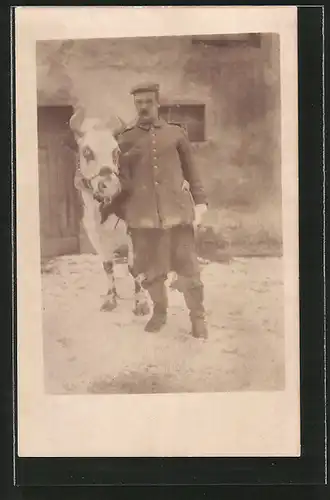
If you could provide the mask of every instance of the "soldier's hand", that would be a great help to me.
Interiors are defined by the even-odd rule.
[[[99,192],[95,192],[93,193],[93,197],[97,202],[102,203],[104,203],[104,199],[105,199],[103,195]]]
[[[207,205],[203,204],[200,204],[195,206],[195,216],[194,225],[195,227],[199,227],[201,225],[203,216],[206,213],[207,209]]]

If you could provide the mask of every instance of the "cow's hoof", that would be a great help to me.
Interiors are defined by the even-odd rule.
[[[139,302],[141,303],[136,303],[133,312],[136,316],[144,316],[149,314],[150,312],[150,308],[148,303],[146,302]]]
[[[114,310],[117,306],[117,302],[112,300],[106,300],[102,305],[100,309],[103,312],[110,312]]]

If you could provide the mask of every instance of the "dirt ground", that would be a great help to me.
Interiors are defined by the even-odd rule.
[[[264,258],[234,259],[227,263],[209,263],[203,267],[202,275],[205,286],[205,300],[210,338],[206,341],[193,339],[189,334],[189,320],[182,296],[177,290],[169,290],[169,317],[167,326],[159,333],[146,333],[143,328],[147,318],[135,317],[132,312],[133,304],[133,284],[125,264],[116,264],[117,289],[121,298],[117,309],[112,312],[100,312],[101,295],[106,289],[106,279],[99,261],[95,255],[77,255],[61,257],[49,262],[43,268],[43,324],[46,391],[55,394],[78,394],[198,392],[257,390],[280,390],[284,388],[284,358],[282,258]]]

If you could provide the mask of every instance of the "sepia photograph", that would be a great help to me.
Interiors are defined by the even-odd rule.
[[[283,139],[289,139],[283,114],[283,43],[280,31],[266,22],[257,29],[247,27],[215,30],[157,31],[133,36],[128,30],[116,36],[114,30],[107,36],[102,29],[89,36],[87,29],[77,36],[67,28],[47,39],[47,14],[40,9],[25,9],[39,13],[43,33],[30,44],[34,54],[34,73],[21,55],[21,65],[31,77],[35,145],[34,202],[35,213],[34,265],[38,267],[40,300],[33,308],[40,317],[41,341],[38,346],[42,367],[40,386],[46,396],[86,396],[93,407],[96,396],[220,394],[284,394],[288,387],[288,366],[285,319],[288,297],[285,291],[286,278],[284,226],[298,207],[284,205],[285,168],[292,169],[286,180],[295,182],[296,165],[284,164]],[[108,8],[102,13],[115,23],[114,12],[138,16],[144,9]],[[176,8],[145,8],[146,14],[157,16],[175,15]],[[79,8],[88,18],[88,12],[97,16],[103,9]],[[237,7],[236,28],[246,13]],[[178,8],[186,20],[194,8]],[[22,23],[22,40],[32,25]],[[210,19],[210,8],[201,8]]]
[[[283,285],[281,207],[279,36],[271,33],[152,38],[39,41],[36,46],[37,70],[39,179],[44,358],[46,390],[53,393],[129,393],[252,390],[280,390],[284,388]]]

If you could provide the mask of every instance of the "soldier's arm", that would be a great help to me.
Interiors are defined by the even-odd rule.
[[[130,192],[131,182],[130,167],[128,149],[123,138],[118,138],[118,145],[119,149],[118,160],[118,174],[121,185],[122,191],[126,192]]]
[[[203,185],[196,165],[193,156],[193,154],[190,142],[185,132],[180,130],[180,134],[179,139],[177,144],[177,148],[181,162],[183,174],[185,178],[188,182],[190,186],[190,190],[193,198],[196,205],[207,204],[207,199]]]

